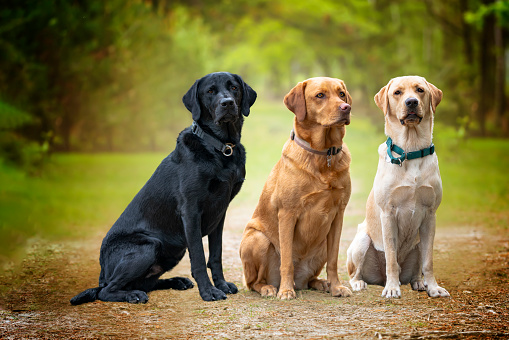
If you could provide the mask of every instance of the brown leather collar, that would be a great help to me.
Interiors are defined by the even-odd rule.
[[[327,164],[329,168],[331,166],[331,162],[332,156],[333,156],[341,152],[342,148],[342,146],[341,146],[337,148],[333,146],[333,147],[327,149],[321,150],[317,150],[312,148],[308,142],[298,137],[293,129],[292,128],[291,135],[291,140],[295,141],[297,145],[304,149],[305,150],[314,154],[320,155],[327,156]]]

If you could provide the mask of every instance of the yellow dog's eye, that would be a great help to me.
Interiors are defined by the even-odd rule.
[[[345,94],[344,92],[340,92],[339,94],[342,98],[343,96],[344,98]]]
[[[417,92],[421,92],[421,93],[425,91],[421,88],[417,88]]]
[[[318,98],[323,98],[325,95],[322,93],[320,93],[315,96]]]
[[[398,90],[394,92],[394,95],[398,95],[401,94],[401,91]]]

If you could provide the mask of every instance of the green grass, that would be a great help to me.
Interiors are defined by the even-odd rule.
[[[70,236],[74,238],[85,237],[99,231],[107,231],[126,206],[151,175],[166,153],[148,153],[144,154],[56,154],[40,177],[28,177],[17,170],[0,163],[0,262],[12,256],[26,240],[34,236],[54,239]],[[436,126],[435,131],[435,141],[444,188],[443,202],[438,211],[438,225],[474,225],[507,231],[509,220],[509,179],[506,172],[509,167],[509,140],[477,139],[459,141],[450,128]],[[254,208],[266,179],[281,154],[282,146],[289,137],[294,115],[280,103],[259,103],[255,104],[245,122],[243,132],[243,143],[247,150],[247,172],[246,181],[238,197],[234,200],[233,205]],[[352,155],[351,173],[353,181],[353,191],[351,202],[356,208],[345,216],[345,223],[350,226],[360,223],[364,217],[364,205],[372,185],[378,161],[377,148],[385,139],[380,127],[376,128],[368,119],[354,116],[345,138]],[[384,124],[381,116],[377,124]]]

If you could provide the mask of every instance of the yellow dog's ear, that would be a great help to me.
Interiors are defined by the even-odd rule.
[[[432,84],[426,81],[427,84],[430,91],[431,97],[431,105],[433,113],[434,114],[439,103],[441,102],[443,94],[442,91]]]
[[[392,78],[388,84],[380,89],[378,93],[374,96],[374,100],[376,104],[384,113],[385,116],[389,110],[389,95],[388,91],[390,86],[392,82]]]
[[[289,110],[293,112],[296,116],[298,121],[301,122],[305,119],[307,113],[305,97],[305,93],[304,95],[306,85],[306,81],[298,83],[284,98],[284,103]]]

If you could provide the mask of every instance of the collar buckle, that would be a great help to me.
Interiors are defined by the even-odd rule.
[[[221,151],[224,156],[228,157],[232,156],[233,152],[233,147],[234,149],[235,145],[231,143],[226,143]]]

